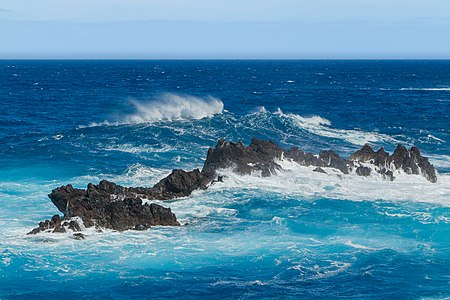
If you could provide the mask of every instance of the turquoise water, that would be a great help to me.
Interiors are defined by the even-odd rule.
[[[0,61],[0,233],[0,299],[45,298],[52,296],[119,299],[126,298],[345,298],[450,298],[450,149],[450,61]],[[183,226],[178,228],[156,227],[144,232],[86,232],[87,240],[77,241],[64,234],[25,235],[39,222],[58,212],[46,195],[54,188],[69,183],[82,187],[105,178],[129,186],[151,186],[175,168],[191,169],[202,166],[207,150],[223,137],[248,143],[253,136],[272,140],[285,147],[295,145],[312,153],[331,148],[346,156],[366,143],[392,151],[398,143],[419,146],[439,171],[438,184],[432,184],[419,176],[399,175],[393,183],[375,177],[327,176],[293,165],[285,165],[285,171],[271,178],[228,174],[226,180],[188,198],[161,203],[172,208]]]

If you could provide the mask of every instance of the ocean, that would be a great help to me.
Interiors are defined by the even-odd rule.
[[[450,292],[450,61],[428,60],[111,60],[0,60],[0,299],[40,299],[54,297],[85,299],[237,298],[241,299],[298,298],[449,298]],[[70,183],[79,188],[107,179],[126,186],[151,186],[175,169],[189,170],[202,167],[208,148],[214,147],[220,138],[249,144],[252,137],[271,140],[284,147],[296,146],[310,152],[331,149],[346,157],[367,143],[376,148],[383,146],[390,154],[398,144],[418,146],[439,172],[438,182],[434,184],[417,175],[400,175],[392,182],[375,177],[344,176],[331,178],[292,164],[268,179],[252,175],[240,176],[229,172],[225,180],[204,191],[197,191],[190,197],[157,203],[173,209],[183,227],[154,227],[146,231],[104,232],[87,231],[85,241],[73,240],[70,234],[49,234],[25,235],[40,222],[59,212],[46,195],[54,188]]]

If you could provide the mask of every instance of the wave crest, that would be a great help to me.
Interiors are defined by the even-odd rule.
[[[292,122],[296,126],[312,134],[324,137],[344,140],[352,144],[360,146],[369,143],[384,142],[397,143],[397,140],[387,135],[376,132],[370,132],[354,129],[340,129],[332,127],[331,121],[325,118],[316,115],[309,117],[303,117],[303,116],[291,113],[284,113],[280,108],[274,114]]]
[[[134,124],[143,123],[150,123],[162,121],[185,120],[197,120],[209,117],[212,117],[217,114],[222,114],[224,108],[224,104],[220,99],[210,96],[206,98],[202,98],[188,95],[182,95],[167,93],[155,100],[143,102],[141,101],[133,100],[132,103],[135,108],[136,112],[126,117],[124,123]]]
[[[400,91],[450,91],[450,87],[438,87],[420,88],[416,88],[411,87],[407,88],[400,88]]]

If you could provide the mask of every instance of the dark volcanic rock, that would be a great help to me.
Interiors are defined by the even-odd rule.
[[[189,196],[194,190],[201,189],[205,189],[210,180],[206,177],[197,169],[188,172],[181,170],[173,170],[171,174],[162,180],[157,184],[152,189],[159,194],[158,197],[160,199],[172,199],[172,198]]]
[[[46,220],[42,222],[39,223],[38,227],[29,232],[28,234],[36,234],[40,232],[45,232],[61,233],[65,233],[66,231],[65,227],[62,224],[61,219],[59,215],[55,215],[50,219],[52,220]]]
[[[219,141],[215,148],[210,148],[203,168],[201,173],[210,181],[216,177],[219,169],[231,167],[234,172],[241,174],[249,174],[254,171],[261,171],[261,176],[269,176],[281,168],[276,160],[285,159],[290,160],[304,166],[312,166],[319,168],[328,167],[336,169],[345,174],[354,173],[361,176],[368,176],[373,172],[381,174],[385,178],[392,181],[396,170],[401,170],[408,174],[421,174],[431,182],[436,182],[437,178],[435,170],[426,157],[422,157],[418,148],[413,146],[409,151],[400,144],[391,156],[382,148],[375,152],[369,145],[364,145],[361,149],[352,154],[348,160],[341,157],[335,152],[331,150],[322,151],[317,155],[305,152],[296,147],[286,150],[270,141],[264,141],[254,138],[249,146],[245,147],[240,141],[236,143],[228,142],[223,139]]]
[[[363,166],[359,166],[356,170],[356,174],[360,176],[369,176],[371,173],[371,169],[368,167]]]
[[[384,179],[389,179],[387,180],[393,181],[395,177],[394,176],[393,171],[389,170],[385,169],[387,168],[383,168],[379,171],[380,175],[381,173]]]
[[[316,172],[327,174],[325,170],[324,170],[320,167],[315,168],[313,171]]]
[[[59,210],[64,213],[65,218],[80,217],[86,227],[96,226],[118,230],[132,229],[137,225],[151,226],[158,225],[179,225],[174,214],[169,209],[156,204],[143,204],[142,198],[149,196],[153,196],[152,189],[135,188],[125,188],[104,180],[97,185],[89,184],[83,195],[78,189],[73,189],[70,185],[53,190],[49,197]]]
[[[216,170],[231,167],[233,171],[239,174],[249,174],[255,171],[260,171],[262,177],[267,177],[282,168],[273,160],[280,159],[284,150],[271,141],[265,141],[253,138],[250,145],[246,147],[240,141],[236,143],[231,142],[227,142],[223,139],[219,140],[219,141],[215,148],[210,148],[208,151],[207,157],[202,170],[203,175],[210,180],[214,179],[216,175]]]
[[[74,231],[81,231],[81,226],[70,218],[80,217],[85,227],[95,226],[117,230],[126,230],[144,227],[149,228],[156,225],[171,226],[179,226],[177,219],[170,209],[156,204],[144,204],[142,199],[155,200],[167,200],[179,197],[189,196],[194,190],[206,188],[210,180],[197,169],[192,171],[173,170],[172,173],[151,188],[133,187],[127,188],[105,180],[101,181],[98,185],[88,184],[87,189],[78,189],[69,184],[55,189],[48,196],[57,208],[64,214],[65,226],[61,226],[61,220],[56,226],[57,220],[44,222],[30,232],[34,234],[54,228],[54,232],[63,232],[67,229]]]
[[[73,238],[77,240],[81,240],[85,239],[85,235],[81,233],[74,233],[73,236]]]
[[[187,186],[191,188],[190,181],[185,182],[186,177],[182,177],[182,181],[176,179],[174,183],[166,178],[171,184],[163,184],[159,183],[158,189],[152,188],[126,188],[104,180],[97,185],[89,184],[86,190],[74,188],[70,185],[63,186],[52,191],[49,197],[54,204],[64,215],[64,226],[61,226],[61,221],[58,216],[54,216],[51,221],[41,222],[38,228],[32,230],[29,234],[35,234],[55,227],[54,232],[65,232],[66,228],[75,232],[81,230],[81,226],[71,218],[80,217],[85,227],[90,227],[94,226],[118,230],[134,229],[138,225],[148,228],[155,225],[172,226],[179,226],[176,216],[171,212],[170,208],[166,208],[156,204],[144,204],[142,198],[155,199],[159,196],[163,199],[173,198],[176,195],[184,195],[183,191],[177,188]],[[167,178],[178,178],[178,176],[170,176]],[[198,170],[194,173],[199,174]]]
[[[284,157],[293,161],[303,166],[310,166],[325,167],[327,166],[326,162],[321,159],[318,157],[310,153],[305,152],[301,150],[297,147],[292,147],[292,148],[284,152]]]
[[[403,145],[398,145],[391,157],[382,147],[375,153],[370,146],[365,145],[362,149],[351,155],[349,159],[355,163],[360,162],[373,164],[372,165],[376,168],[378,173],[385,175],[387,179],[394,180],[393,171],[397,170],[401,170],[408,174],[421,174],[428,180],[433,183],[437,182],[436,169],[429,163],[428,159],[422,156],[419,149],[417,147],[413,147],[408,151]]]
[[[323,160],[326,164],[327,167],[331,167],[340,170],[342,173],[347,174],[349,173],[350,162],[340,157],[338,154],[331,150],[326,150],[328,151],[321,151],[319,155],[319,158]]]

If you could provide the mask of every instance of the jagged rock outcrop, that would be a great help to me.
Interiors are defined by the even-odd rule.
[[[375,152],[369,145],[365,145],[347,159],[342,158],[335,152],[331,150],[322,151],[317,155],[305,152],[296,147],[285,150],[274,143],[253,138],[250,145],[246,147],[241,143],[226,142],[223,138],[219,141],[215,148],[210,148],[202,171],[203,175],[209,179],[217,176],[217,169],[231,167],[234,172],[241,174],[249,174],[255,171],[261,171],[261,176],[269,176],[282,167],[276,162],[282,159],[290,160],[304,166],[314,166],[316,172],[327,172],[321,168],[327,167],[338,170],[344,174],[354,173],[361,176],[368,176],[373,173],[379,173],[384,179],[394,180],[394,172],[401,170],[407,174],[421,174],[428,180],[433,183],[437,181],[436,171],[426,158],[421,155],[418,147],[413,147],[409,150],[399,144],[391,156],[382,148]]]
[[[407,174],[413,174],[417,175],[421,174],[428,180],[433,183],[437,182],[436,170],[426,157],[421,156],[419,148],[413,146],[410,150],[399,144],[391,156],[381,148],[375,152],[369,145],[365,145],[362,149],[357,151],[350,156],[349,160],[355,164],[358,163],[367,163],[374,167],[375,171],[386,176],[392,180],[393,180],[393,171],[401,170]]]
[[[81,226],[72,218],[77,217],[81,219],[84,226],[89,227],[93,226],[115,230],[146,229],[156,225],[173,226],[179,225],[175,215],[169,209],[156,204],[143,203],[142,199],[170,199],[184,194],[179,189],[184,187],[192,190],[197,188],[196,182],[192,183],[192,179],[189,172],[174,172],[166,178],[163,184],[159,183],[158,188],[126,188],[104,180],[97,185],[89,184],[86,189],[77,189],[70,185],[63,186],[52,191],[49,197],[55,206],[64,214],[62,224],[60,218],[57,214],[49,221],[40,222],[38,227],[32,230],[29,234],[35,234],[43,231],[60,232],[65,232],[69,229],[73,231],[81,231]],[[198,169],[195,173],[199,173]],[[197,178],[194,174],[193,178]]]
[[[198,169],[188,172],[181,170],[176,170],[171,171],[173,172],[170,175],[163,179],[151,189],[149,189],[149,194],[150,198],[155,199],[159,199],[163,200],[189,196],[194,190],[201,189],[205,189],[210,180],[207,176],[203,175]]]
[[[223,177],[220,173],[219,169],[230,168],[238,174],[250,174],[257,171],[263,177],[270,176],[283,168],[278,163],[282,160],[289,160],[303,166],[309,166],[316,167],[313,171],[328,174],[323,168],[332,168],[346,174],[352,173],[362,176],[368,176],[373,173],[377,173],[387,180],[394,180],[394,173],[400,170],[408,174],[421,174],[428,180],[433,183],[437,181],[436,171],[426,158],[421,155],[418,147],[413,147],[409,150],[399,144],[391,156],[382,148],[375,152],[370,146],[366,145],[354,153],[347,159],[342,158],[335,152],[331,150],[322,151],[317,155],[305,152],[296,147],[285,150],[271,141],[266,141],[253,138],[249,146],[244,146],[241,141],[236,143],[219,140],[216,146],[208,150],[207,156],[202,170],[197,169],[190,171],[174,170],[166,177],[150,188],[140,187],[124,187],[105,180],[96,185],[89,183],[86,189],[78,189],[69,184],[58,188],[52,191],[49,197],[53,203],[63,215],[63,219],[58,215],[53,216],[51,220],[40,222],[38,227],[32,230],[29,234],[35,234],[43,231],[48,232],[61,233],[70,230],[74,232],[82,231],[82,227],[92,227],[107,228],[115,230],[144,230],[156,225],[173,226],[180,225],[171,210],[160,205],[144,203],[143,199],[148,200],[168,200],[176,198],[189,196],[194,190],[205,189],[211,184],[223,181]],[[82,239],[85,235],[77,235],[73,238]],[[78,223],[77,219],[81,220],[82,224]]]
[[[214,179],[216,170],[224,168],[231,167],[233,171],[239,174],[249,174],[255,171],[260,171],[262,177],[268,177],[276,170],[281,169],[281,167],[273,161],[280,158],[284,150],[271,141],[265,141],[253,138],[251,144],[245,148],[241,141],[236,143],[232,142],[227,142],[223,139],[219,140],[219,141],[215,148],[211,148],[208,150],[207,157],[202,170],[202,174],[209,179]]]

